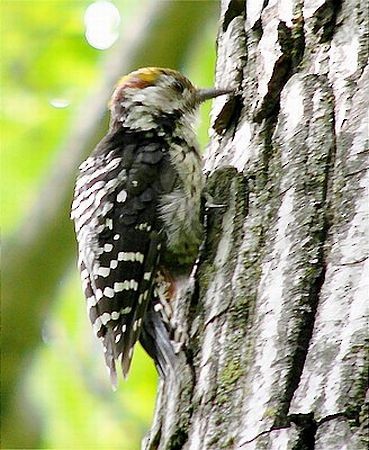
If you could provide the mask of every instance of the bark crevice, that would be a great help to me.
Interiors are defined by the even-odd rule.
[[[223,32],[225,32],[230,24],[234,18],[239,17],[244,17],[245,13],[245,10],[246,0],[231,0],[228,5],[226,12],[225,11],[222,27]]]

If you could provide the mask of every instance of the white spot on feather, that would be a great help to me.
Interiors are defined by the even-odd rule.
[[[115,282],[114,285],[114,291],[116,292],[120,292],[124,290],[137,290],[138,286],[138,284],[135,280],[131,279],[133,280],[126,280],[123,282]]]
[[[108,277],[110,273],[110,268],[104,267],[99,267],[97,274],[102,277]]]
[[[113,245],[109,243],[106,243],[104,246],[104,252],[111,252],[113,249]]]
[[[103,325],[106,325],[111,319],[111,315],[108,313],[107,312],[103,313],[100,317],[100,320]]]
[[[115,282],[114,285],[114,291],[116,292],[120,292],[128,289],[128,286],[126,281],[122,282]]]
[[[93,330],[95,334],[96,336],[97,334],[100,330],[102,326],[102,323],[100,318],[98,317],[93,324]]]
[[[95,296],[91,296],[86,299],[87,303],[87,308],[89,309],[97,304],[97,301]]]
[[[81,271],[81,277],[82,279],[86,279],[89,278],[89,273],[87,269],[85,269]]]
[[[109,298],[113,298],[115,294],[114,288],[113,290],[111,287],[105,287],[104,292],[103,291],[104,295],[105,296]]]
[[[116,320],[120,317],[120,313],[116,311],[113,311],[111,315],[112,320]],[[117,324],[116,328],[118,326]]]
[[[133,261],[131,262],[137,261],[142,263],[144,260],[144,256],[142,253],[138,252],[119,252],[117,256],[119,262],[120,261]]]
[[[117,197],[117,201],[121,203],[125,202],[125,201],[127,197],[127,192],[125,190],[121,190],[118,194]]]
[[[113,259],[113,260],[110,261],[110,267],[111,269],[115,269],[118,265],[118,261]]]

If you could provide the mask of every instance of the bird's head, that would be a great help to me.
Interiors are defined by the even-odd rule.
[[[110,104],[112,126],[122,125],[134,129],[150,129],[158,126],[162,119],[175,121],[186,115],[192,115],[200,104],[204,101],[231,92],[231,89],[198,89],[184,76],[175,70],[152,67],[138,69],[120,79],[112,96]]]

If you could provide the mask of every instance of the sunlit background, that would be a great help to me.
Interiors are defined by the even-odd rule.
[[[117,392],[112,392],[99,345],[93,337],[87,318],[75,263],[75,242],[68,214],[77,167],[106,130],[105,106],[120,67],[128,72],[138,65],[168,65],[182,71],[197,85],[210,86],[213,82],[218,6],[216,1],[132,0],[128,1],[1,0],[2,111],[1,115],[2,161],[1,187],[3,256],[2,321],[2,448],[95,449],[137,449],[150,424],[154,408],[157,378],[152,362],[139,347],[136,351],[129,380],[120,384]],[[199,133],[202,148],[206,143],[210,104],[202,109]]]

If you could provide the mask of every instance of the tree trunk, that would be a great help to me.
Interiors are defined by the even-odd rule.
[[[345,0],[238,1],[222,0],[218,47],[217,84],[222,87],[234,86],[238,94],[232,99],[217,98],[213,110],[213,134],[204,165],[209,175],[207,188],[216,202],[226,207],[210,209],[207,219],[207,235],[195,277],[187,294],[176,302],[178,321],[187,329],[189,340],[187,347],[179,356],[178,374],[160,384],[153,426],[143,445],[145,450],[291,449],[349,450],[366,448],[368,413],[365,407],[368,355],[364,349],[367,336],[368,252],[368,122],[369,77],[368,56],[368,6],[366,0]]]

